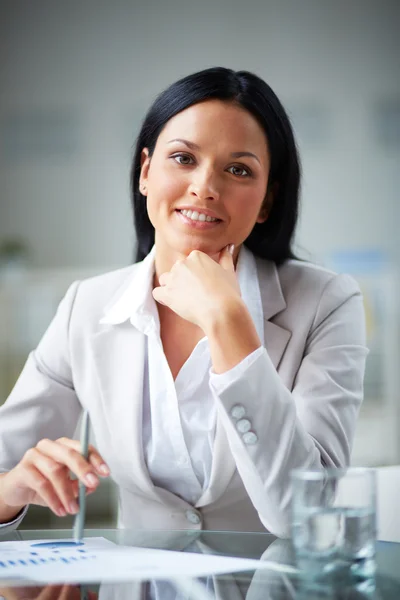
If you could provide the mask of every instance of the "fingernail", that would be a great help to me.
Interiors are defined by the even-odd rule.
[[[60,507],[57,512],[58,516],[63,517],[65,517],[67,514],[66,510],[62,507]]]
[[[110,471],[107,465],[103,463],[104,464],[100,465],[99,470],[101,474],[106,476],[110,474]]]
[[[92,473],[90,473],[85,476],[85,480],[88,486],[92,487],[96,486],[98,482],[98,478]]]
[[[77,502],[75,501],[71,501],[68,506],[69,510],[69,512],[74,514],[78,512],[79,510],[79,506]]]
[[[235,246],[234,244],[230,244],[228,248],[229,253],[232,255],[233,255]]]

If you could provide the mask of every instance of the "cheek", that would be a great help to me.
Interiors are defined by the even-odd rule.
[[[248,190],[248,191],[232,199],[232,203],[231,205],[232,209],[231,213],[235,218],[239,227],[244,228],[252,227],[259,215],[263,202],[263,197],[259,190]]]
[[[160,225],[159,219],[167,217],[172,210],[174,210],[176,203],[184,194],[184,190],[182,184],[179,180],[160,170],[148,180],[147,204],[146,202],[148,215],[152,225],[157,229]]]
[[[153,201],[160,204],[169,200],[173,200],[179,197],[182,192],[184,185],[181,179],[166,169],[158,169],[153,172],[149,178],[149,195]]]

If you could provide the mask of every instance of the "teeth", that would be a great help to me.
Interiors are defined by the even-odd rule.
[[[208,216],[203,213],[199,213],[198,211],[195,211],[183,209],[180,212],[187,217],[195,221],[199,221],[203,222],[205,221],[210,222],[217,221],[218,219]]]

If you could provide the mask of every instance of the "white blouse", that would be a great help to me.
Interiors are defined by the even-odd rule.
[[[164,353],[160,336],[160,325],[156,303],[152,295],[155,253],[154,248],[143,262],[135,289],[128,288],[126,301],[131,305],[131,323],[147,336],[147,353],[145,369],[143,403],[143,451],[150,477],[154,484],[179,496],[194,505],[208,486],[212,463],[212,456],[217,410],[210,386],[227,385],[231,373],[216,375],[212,370],[207,337],[200,340],[174,380]],[[243,300],[247,306],[261,341],[264,335],[263,313],[256,266],[253,255],[243,246],[237,264],[237,276]],[[242,362],[251,364],[260,352],[260,347]],[[126,305],[124,301],[119,300],[120,306]]]

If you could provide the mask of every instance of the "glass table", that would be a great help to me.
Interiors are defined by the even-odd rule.
[[[178,587],[176,582],[148,580],[127,582],[102,583],[98,581],[86,587],[88,600],[99,598],[103,600],[209,600],[217,599],[224,600],[340,600],[400,600],[400,544],[387,542],[377,542],[377,573],[374,579],[343,586],[336,581],[326,582],[317,582],[303,573],[279,572],[275,570],[260,570],[206,577],[193,581],[191,589]],[[203,531],[177,531],[143,530],[139,531],[108,529],[90,529],[84,531],[84,537],[103,537],[119,545],[161,549],[273,561],[282,565],[295,565],[291,541],[278,539],[271,534]],[[0,579],[0,596],[8,600],[24,600],[36,598],[40,600],[62,600],[83,598],[81,586],[45,587],[30,586],[17,581],[14,588]],[[62,539],[73,537],[70,530],[18,530],[0,537],[0,541]]]

